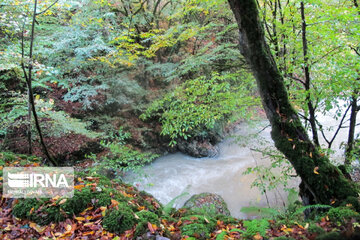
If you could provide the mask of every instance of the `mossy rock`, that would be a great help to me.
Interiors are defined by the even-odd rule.
[[[134,213],[130,207],[123,203],[117,205],[118,209],[108,209],[102,223],[103,227],[107,230],[114,233],[122,233],[127,230],[131,229],[136,223],[137,222]]]
[[[212,215],[222,214],[223,215],[230,216],[230,212],[227,207],[227,205],[223,198],[220,195],[211,193],[199,193],[201,194],[196,194],[192,196],[189,200],[186,201],[183,207],[188,208],[194,211],[200,212],[205,214]]]

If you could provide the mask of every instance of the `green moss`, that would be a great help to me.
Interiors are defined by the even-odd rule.
[[[321,235],[319,234],[324,234],[325,232],[325,230],[319,226],[315,224],[310,224],[309,229],[308,227],[308,232],[311,233],[315,233]]]
[[[343,223],[353,218],[359,219],[360,215],[360,214],[351,209],[347,207],[336,207],[338,208],[333,208],[329,210],[328,215],[331,221],[338,222],[336,221]]]
[[[67,216],[65,212],[60,209],[60,206],[57,205],[52,207],[47,199],[20,199],[18,203],[13,207],[13,215],[19,218],[28,219],[35,222],[40,225],[46,225],[52,222],[58,222],[64,220]]]
[[[346,200],[341,203],[341,206],[350,206],[358,212],[360,212],[360,205],[359,201],[357,197],[349,196]]]
[[[103,220],[102,224],[104,228],[105,229],[111,232],[118,233],[122,233],[127,230],[131,229],[136,223],[136,219],[132,210],[130,207],[124,204],[119,204],[117,209],[111,209],[107,210],[106,214]]]
[[[248,221],[244,221],[244,223],[243,224],[246,229],[246,231],[244,233],[244,237],[249,238],[251,238],[258,233],[263,237],[265,237],[266,233],[266,230],[270,227],[269,222],[265,219],[253,219],[255,220]]]
[[[197,223],[194,223],[186,225],[182,227],[181,228],[181,235],[184,236],[194,237],[197,239],[208,239],[209,237],[210,232],[208,228],[203,224]]]
[[[156,200],[151,194],[145,192],[145,191],[141,191],[136,195],[138,195],[138,199],[137,197],[138,202],[141,206],[145,206],[148,210],[154,213],[159,216],[161,216],[163,211],[163,209],[161,203]],[[134,193],[136,194],[135,191]],[[155,207],[156,206],[158,207]]]
[[[88,204],[90,204],[93,197],[94,196],[92,190],[89,188],[85,187],[80,191],[75,191],[74,194],[73,198],[69,198],[61,207],[66,213],[70,215],[77,214],[81,212],[85,209],[87,208]]]
[[[291,237],[281,236],[280,237],[272,238],[275,240],[295,240],[295,239]]]
[[[23,218],[28,218],[32,215],[30,213],[32,208],[37,209],[40,207],[43,202],[42,200],[38,200],[33,198],[29,198],[25,199],[18,199],[19,202],[13,207],[12,212],[15,217],[25,219]]]
[[[67,199],[63,204],[59,205],[59,202],[63,200],[62,198],[58,199],[55,204],[51,201],[44,199],[36,200],[38,199],[19,199],[19,202],[14,206],[13,211],[14,216],[24,219],[25,218],[29,219],[35,222],[40,225],[44,225],[48,224],[52,222],[57,222],[62,221],[85,210],[88,206],[92,205],[96,207],[105,206],[111,204],[111,199],[109,191],[100,192],[93,192],[90,188],[86,187],[80,191],[76,190],[73,197]]]
[[[182,225],[180,228],[182,237],[183,236],[196,237],[196,238],[201,239],[207,239],[209,235],[215,228],[216,224],[216,220],[212,218],[203,216],[201,215],[190,215],[181,218],[182,223],[183,222],[187,222],[189,223]]]
[[[336,232],[329,232],[331,233],[327,233],[319,235],[316,239],[317,240],[342,240],[345,238],[341,236],[340,233]]]
[[[145,233],[147,230],[147,226],[148,222],[149,222],[158,226],[160,225],[159,217],[154,213],[149,211],[143,211],[145,210],[138,212],[135,214],[139,217],[137,226],[135,232],[135,236],[138,236]]]

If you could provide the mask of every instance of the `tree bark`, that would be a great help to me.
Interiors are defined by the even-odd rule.
[[[357,99],[357,92],[355,92],[351,99],[351,111],[349,128],[347,146],[345,154],[346,154],[344,165],[350,165],[351,163],[351,157],[354,146],[354,142],[356,123],[356,118],[358,110]]]
[[[237,22],[240,35],[240,51],[251,67],[258,86],[264,109],[272,127],[271,135],[277,149],[282,152],[292,165],[302,180],[300,187],[300,193],[304,202],[308,204],[315,203],[329,204],[334,202],[339,202],[350,196],[357,197],[357,190],[355,186],[343,176],[339,169],[330,163],[328,158],[317,150],[309,138],[296,112],[293,108],[289,101],[283,78],[278,69],[275,61],[265,40],[264,33],[259,17],[257,6],[255,0],[228,0]]]

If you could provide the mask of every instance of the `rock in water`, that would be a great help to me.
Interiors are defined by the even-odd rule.
[[[180,151],[193,157],[201,158],[202,157],[214,157],[218,155],[219,151],[218,147],[213,145],[207,140],[200,141],[196,140],[191,140],[193,141],[188,142],[184,140],[178,140],[177,146]]]
[[[203,211],[210,214],[220,214],[228,216],[230,216],[230,212],[227,207],[227,205],[223,198],[220,195],[211,193],[199,193],[201,194],[196,194],[191,197],[190,199],[186,201],[183,207],[189,208],[192,210],[199,211]]]

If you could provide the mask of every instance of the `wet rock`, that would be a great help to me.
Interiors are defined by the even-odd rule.
[[[213,145],[207,140],[192,140],[188,142],[184,140],[179,140],[177,144],[178,150],[193,157],[199,157],[197,158],[206,157],[214,157],[218,155],[219,151],[218,147]]]
[[[191,210],[200,211],[205,211],[206,213],[213,214],[222,214],[228,216],[230,216],[230,212],[227,207],[227,205],[223,198],[220,195],[211,193],[199,193],[201,194],[196,194],[192,196],[189,200],[186,201],[183,207],[190,208]]]
[[[148,232],[144,234],[140,237],[135,238],[138,240],[170,240],[169,238],[161,236],[157,234],[153,234],[150,232]]]

